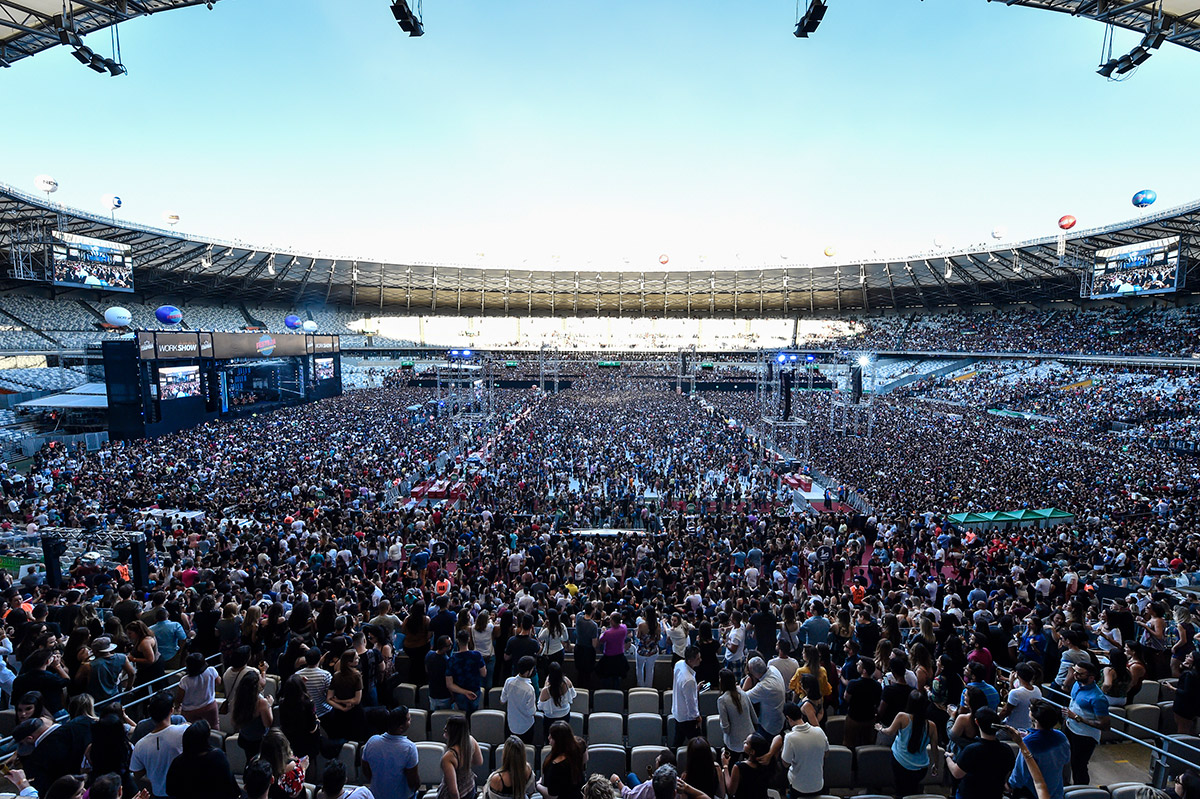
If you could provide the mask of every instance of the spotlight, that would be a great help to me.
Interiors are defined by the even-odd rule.
[[[77,48],[82,46],[82,39],[76,32],[70,29],[64,28],[59,30],[59,39],[61,44],[65,45],[69,45]]]
[[[463,357],[471,357],[472,351],[468,349],[469,350],[463,350],[462,353]]]
[[[815,355],[810,354],[806,356],[806,361],[811,362],[815,361]]]
[[[1112,75],[1118,64],[1117,59],[1113,59],[1100,66],[1097,73],[1106,78],[1110,78]]]
[[[1117,62],[1116,71],[1117,74],[1125,74],[1133,70],[1135,66],[1133,62],[1132,54],[1127,54],[1120,57]]]
[[[98,53],[93,52],[90,60],[87,66],[91,69],[101,74],[107,71],[107,68],[105,64],[106,59]]]
[[[82,64],[90,66],[91,61],[94,54],[92,50],[85,46],[81,46],[72,52],[72,55]]]
[[[1165,41],[1167,35],[1165,31],[1159,30],[1147,33],[1142,42],[1142,46],[1152,50],[1160,48]]]
[[[798,360],[798,356],[794,354],[790,356],[789,355],[789,360],[794,361]]]
[[[870,357],[866,355],[860,355],[857,360],[858,366],[862,367],[866,367],[870,365],[871,361]]]
[[[806,38],[817,29],[826,12],[827,7],[823,0],[812,0],[807,10],[796,26],[794,34],[797,38]]]
[[[777,358],[778,363],[785,363],[787,359],[787,355],[780,353]]]
[[[123,74],[127,74],[127,69],[121,64],[110,58],[106,58],[104,61],[104,66],[109,72],[111,76],[115,77]]]
[[[460,350],[451,350],[449,354],[452,356],[457,356],[460,354]]]
[[[1130,53],[1131,59],[1134,66],[1138,66],[1143,63],[1151,57],[1152,51],[1143,46],[1137,46]]]
[[[418,37],[423,35],[423,25],[420,19],[413,13],[406,0],[396,0],[391,7],[392,13],[402,30],[409,34],[412,37]]]

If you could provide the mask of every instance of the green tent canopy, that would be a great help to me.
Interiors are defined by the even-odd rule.
[[[1034,526],[1051,526],[1070,522],[1074,520],[1074,515],[1066,511],[1053,508],[1044,509],[1021,509],[1006,511],[975,512],[949,514],[948,519],[949,523],[960,528],[983,528],[1017,526],[1021,527]]]

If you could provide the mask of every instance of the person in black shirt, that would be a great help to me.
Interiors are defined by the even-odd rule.
[[[533,617],[529,614],[522,614],[516,635],[510,638],[505,647],[504,660],[510,663],[515,663],[525,656],[536,658],[540,649],[539,641],[532,637]],[[533,682],[537,685],[536,675]]]
[[[430,711],[453,709],[453,699],[446,680],[448,669],[448,657],[451,650],[451,639],[446,636],[440,636],[435,639],[435,649],[426,654],[424,663],[429,684]]]
[[[960,780],[955,799],[1001,799],[1004,788],[1015,765],[1015,755],[1006,743],[997,740],[995,735],[996,729],[1000,724],[998,714],[990,708],[985,707],[973,712],[981,737],[967,746],[955,757],[947,752],[946,759],[949,770],[956,779]]]
[[[429,620],[430,634],[435,639],[445,636],[453,641],[455,633],[455,628],[457,620],[457,613],[448,609],[448,599],[445,595],[436,599],[437,613]]]
[[[769,654],[775,652],[778,627],[778,619],[770,612],[770,603],[766,598],[759,601],[757,612],[750,616],[749,621],[754,630],[756,642],[756,647],[760,653]]]
[[[57,714],[62,708],[63,691],[69,684],[68,676],[57,651],[45,649],[37,649],[25,659],[20,675],[13,681],[12,696],[19,697],[31,691],[41,692],[46,710],[52,715]]]
[[[859,657],[857,663],[858,677],[847,684],[845,691],[846,716],[843,734],[843,744],[852,751],[858,746],[871,744],[876,739],[874,725],[882,696],[883,689],[879,682],[873,678],[876,666],[871,658]]]
[[[869,611],[864,610],[859,613],[859,618],[855,633],[861,652],[870,655],[874,654],[881,636],[881,631],[879,626],[873,619]]]

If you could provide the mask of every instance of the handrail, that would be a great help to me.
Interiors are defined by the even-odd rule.
[[[127,704],[123,702],[122,698],[141,692],[158,683],[180,676],[186,671],[186,667],[182,667],[159,677],[134,687],[96,703],[95,708],[99,709],[116,702],[121,701],[123,709],[134,707],[152,698],[159,690],[149,690],[145,695],[132,700]],[[11,735],[0,738],[0,747],[5,747],[13,743]],[[220,652],[206,657],[205,662],[210,665],[221,657]],[[14,704],[18,697],[13,697]]]
[[[1123,730],[1119,730],[1110,726],[1108,732],[1140,745],[1149,750],[1185,765],[1193,767],[1197,764],[1178,755],[1167,751],[1144,740],[1131,735]],[[1065,698],[1069,701],[1069,696],[1062,691],[1047,684],[1039,686],[1043,692],[1043,701],[1059,709],[1067,709],[1068,705],[1046,698],[1045,693],[1049,692]],[[1169,738],[1169,735],[1121,717],[1117,717],[1122,725],[1126,725],[1150,734],[1153,739],[1160,739]],[[1171,738],[1171,745],[1190,750],[1200,755],[1200,748],[1180,740]],[[1011,670],[997,665],[996,670],[1010,675]]]

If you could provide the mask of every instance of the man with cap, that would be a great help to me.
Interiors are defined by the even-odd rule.
[[[136,669],[124,654],[115,652],[116,648],[109,637],[102,637],[95,638],[90,648],[94,656],[92,660],[85,664],[84,674],[88,692],[97,702],[114,697],[121,691],[121,680],[123,676],[127,678],[126,683],[132,682]]]
[[[17,745],[17,753],[29,780],[40,795],[44,794],[58,777],[75,771],[79,765],[82,752],[76,752],[69,733],[62,725],[47,722],[44,718],[35,716],[17,724],[12,733],[12,739]]]

